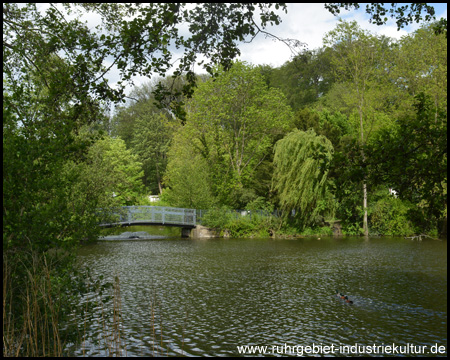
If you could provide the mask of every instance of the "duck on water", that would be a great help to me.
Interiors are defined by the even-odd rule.
[[[335,290],[336,292],[336,296],[343,300],[344,300],[344,302],[351,304],[353,304],[353,301],[348,298],[349,297],[341,293],[337,290]]]

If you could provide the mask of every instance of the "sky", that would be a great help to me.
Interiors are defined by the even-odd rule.
[[[279,10],[282,22],[276,26],[269,26],[264,30],[280,38],[289,38],[298,40],[306,44],[307,48],[312,50],[323,46],[322,39],[327,32],[335,28],[340,18],[333,15],[325,8],[323,3],[287,3],[287,14]],[[292,58],[292,54],[288,46],[281,42],[268,38],[264,34],[260,34],[250,43],[241,43],[239,47],[241,54],[237,59],[256,65],[268,64],[274,67],[279,67]],[[390,19],[386,25],[378,26],[369,23],[369,18],[365,11],[365,4],[361,4],[361,9],[348,11],[342,9],[340,15],[342,19],[349,21],[356,20],[360,27],[375,33],[398,39],[418,29],[420,24],[413,24],[399,31],[394,19]],[[430,3],[435,8],[437,20],[442,17],[447,18],[447,3]],[[89,14],[85,18],[91,28],[101,23],[100,18],[94,14]],[[112,87],[119,79],[117,68],[112,70],[107,77]],[[132,80],[137,87],[149,81],[149,77],[135,76]],[[39,10],[44,11],[48,8],[49,4],[39,4]],[[198,73],[206,73],[200,66],[194,70]],[[127,94],[131,91],[132,87],[127,87]]]
[[[267,30],[280,38],[294,38],[302,42],[307,43],[309,49],[315,49],[323,46],[322,40],[325,34],[335,28],[340,18],[335,16],[325,9],[324,3],[305,4],[307,3],[287,3],[288,13],[282,15],[282,24]],[[242,53],[240,59],[255,64],[269,64],[276,67],[280,66],[290,59],[291,53],[285,44],[267,39],[260,35],[252,44],[242,44],[240,47]],[[418,29],[420,25],[415,23],[397,32],[397,26],[394,19],[390,19],[386,25],[380,26],[368,23],[369,16],[365,12],[365,7],[363,3],[361,7],[358,11],[349,11],[341,10],[340,15],[342,19],[350,21],[356,20],[360,27],[375,33],[398,39],[405,35]],[[447,18],[447,3],[440,4],[431,4],[435,8],[437,20],[442,17]]]
[[[290,38],[295,39],[307,44],[307,49],[315,49],[323,46],[322,40],[325,34],[335,28],[340,18],[335,16],[325,9],[324,3],[287,3],[287,14],[280,11],[282,23],[276,26],[266,28],[267,31],[280,38]],[[261,33],[250,43],[242,43],[239,47],[241,54],[238,59],[256,65],[268,64],[275,67],[279,67],[291,59],[292,54],[288,46],[281,42],[266,37]],[[413,24],[397,32],[397,26],[394,19],[390,19],[386,25],[380,26],[369,23],[369,17],[365,12],[365,7],[363,3],[358,11],[349,11],[341,10],[340,17],[345,20],[358,22],[359,26],[374,33],[387,36],[398,39],[418,29],[421,24]],[[430,5],[434,6],[437,20],[442,17],[447,18],[447,3],[436,3]],[[134,80],[136,86],[148,82],[148,78],[136,76]],[[199,72],[203,69],[198,68]]]

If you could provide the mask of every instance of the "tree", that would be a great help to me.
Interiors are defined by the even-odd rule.
[[[96,178],[103,177],[107,178],[102,181],[103,185],[100,190],[107,196],[114,198],[114,205],[119,206],[134,206],[143,192],[142,176],[143,177],[142,163],[138,162],[137,155],[128,150],[123,140],[105,137],[93,144],[89,151],[87,159],[87,177],[94,173]]]
[[[171,206],[200,209],[209,209],[215,204],[215,199],[212,193],[211,184],[211,174],[206,161],[195,149],[190,138],[186,136],[183,131],[178,131],[174,137],[173,143],[168,153],[168,161],[167,170],[164,176],[164,180],[165,188],[162,195],[164,200],[168,202]]]
[[[384,70],[385,61],[383,59],[384,53],[382,43],[374,36],[368,32],[361,29],[356,22],[349,23],[341,21],[335,29],[326,34],[323,42],[334,49],[332,62],[338,79],[349,86],[354,92],[353,101],[353,107],[357,110],[359,119],[361,154],[364,162],[366,157],[362,146],[366,143],[368,134],[373,126],[376,116],[368,116],[368,104],[370,104],[369,90],[375,91],[380,83],[378,77]],[[363,207],[364,211],[363,220],[363,229],[365,236],[368,236],[367,185],[365,179],[363,182]],[[369,125],[369,129],[365,128],[365,125]]]
[[[400,198],[410,201],[423,209],[427,221],[425,226],[429,227],[435,220],[446,216],[447,196],[447,116],[446,111],[438,110],[436,119],[436,111],[433,99],[423,94],[417,94],[415,106],[416,113],[412,116],[407,114],[400,118],[390,127],[378,132],[373,142],[367,144],[366,149],[371,155],[368,165],[369,169],[369,180],[375,184],[385,183],[399,192]]]
[[[173,130],[167,117],[160,113],[155,113],[150,111],[143,115],[137,118],[133,132],[132,151],[138,155],[144,166],[145,180],[146,186],[154,193],[158,192],[162,194],[162,180],[167,164],[167,155],[172,138]]]
[[[317,136],[313,129],[306,131],[295,130],[276,143],[274,150],[274,161],[275,171],[273,175],[273,187],[278,196],[282,210],[286,216],[290,214],[292,210],[296,210],[296,217],[301,221],[302,225],[308,225],[314,222],[318,213],[317,205],[319,200],[323,199],[325,194],[328,173],[333,154],[333,147],[330,141],[323,136]]]
[[[317,135],[323,135],[332,143],[335,150],[336,151],[340,150],[341,146],[341,139],[345,136],[354,135],[354,131],[348,121],[348,117],[338,112],[333,113],[325,108],[319,111],[305,107],[305,108],[296,112],[294,118],[294,122],[297,129],[304,131],[311,129],[315,131]]]
[[[292,113],[283,95],[278,89],[268,89],[258,69],[244,63],[236,62],[229,71],[220,71],[220,75],[214,80],[207,81],[199,85],[187,107],[187,118],[188,122],[183,131],[191,140],[194,146],[208,163],[215,177],[213,181],[213,188],[216,195],[225,203],[231,206],[244,205],[240,201],[257,169],[269,155],[273,143],[283,135],[292,125]]]
[[[269,86],[277,87],[282,90],[293,110],[298,110],[311,105],[328,92],[334,82],[334,75],[331,66],[331,49],[325,47],[314,50],[305,50],[298,54],[279,68],[275,69],[261,68],[263,74],[267,79]]]
[[[437,35],[434,32],[432,23],[422,27],[413,33],[406,36],[402,37],[395,49],[395,65],[390,73],[391,81],[396,84],[397,93],[402,93],[400,111],[414,111],[413,106],[415,96],[422,92],[428,95],[433,99],[437,118],[437,109],[447,109],[447,39],[443,34]],[[405,116],[401,112],[398,116]]]
[[[174,118],[174,114],[169,107],[164,107],[160,104],[158,105],[155,97],[154,92],[158,86],[170,87],[175,91],[180,91],[187,84],[187,80],[185,76],[181,76],[176,79],[158,77],[147,82],[138,87],[133,88],[129,96],[125,105],[117,107],[115,115],[111,119],[111,136],[118,136],[124,140],[128,148],[132,148],[135,134],[136,120],[145,118],[151,114],[160,114],[170,119]],[[181,103],[185,100],[181,95],[177,97],[172,96],[172,100]],[[197,77],[201,79],[202,75]]]
[[[67,78],[73,69],[65,62],[55,56],[50,56],[47,60],[47,67],[38,74],[35,69],[22,75],[26,81],[19,82],[16,78],[5,76],[3,97],[4,101],[3,110],[4,117],[3,128],[3,138],[4,208],[3,219],[5,228],[4,237],[4,249],[25,248],[42,251],[55,246],[68,246],[78,242],[73,234],[78,234],[80,238],[91,237],[93,232],[91,228],[92,222],[86,219],[94,212],[70,208],[67,201],[72,183],[76,178],[76,174],[68,178],[61,172],[67,161],[79,161],[94,139],[92,135],[82,138],[77,135],[81,123],[104,118],[95,101],[89,101],[73,106],[74,92],[73,83]],[[59,72],[61,79],[50,76],[52,71]]]
[[[238,42],[253,38],[269,24],[279,24],[281,20],[272,9],[286,11],[286,4],[233,4],[218,3],[198,4],[190,8],[185,4],[173,3],[123,4],[77,3],[57,5],[53,4],[44,12],[39,11],[36,4],[28,4],[19,8],[15,3],[3,4],[3,26],[4,74],[23,73],[33,69],[40,71],[44,68],[49,54],[58,54],[74,69],[69,76],[73,79],[76,92],[80,101],[89,95],[98,100],[117,101],[123,99],[125,86],[129,83],[132,76],[138,74],[149,77],[153,74],[164,75],[174,64],[173,58],[182,52],[174,74],[176,78],[185,72],[189,83],[181,90],[185,94],[191,94],[196,79],[193,70],[199,56],[204,55],[210,62],[201,61],[206,70],[211,72],[214,64],[219,63],[229,69],[234,58],[239,55]],[[82,12],[95,14],[101,18],[102,24],[91,29],[82,19]],[[115,88],[110,87],[105,77],[112,68],[116,68],[121,76]],[[157,90],[158,99],[162,101],[168,89],[162,86]],[[189,35],[181,34],[180,24],[187,24]],[[179,103],[174,109],[181,112]],[[107,56],[113,60],[107,62]]]

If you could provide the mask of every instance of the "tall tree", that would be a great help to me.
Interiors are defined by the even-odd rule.
[[[306,131],[295,130],[277,142],[275,148],[274,163],[275,169],[273,177],[274,190],[277,191],[281,207],[285,215],[289,215],[292,210],[296,210],[296,217],[301,221],[302,225],[309,225],[313,223],[318,213],[317,203],[324,197],[325,193],[328,173],[333,153],[333,147],[331,143],[326,137],[317,134],[311,129]]]
[[[174,118],[174,115],[169,106],[164,106],[156,101],[154,93],[159,86],[170,88],[175,92],[180,92],[182,88],[188,84],[187,76],[181,76],[177,78],[164,77],[157,77],[148,81],[140,86],[134,88],[129,95],[125,105],[117,107],[115,115],[110,119],[111,123],[111,135],[121,137],[125,142],[128,148],[134,147],[132,145],[134,138],[136,125],[136,121],[146,117],[150,114],[161,114],[169,118]],[[181,95],[177,96],[171,96],[172,101],[180,103],[184,102],[185,98]],[[196,76],[199,80],[208,75]]]
[[[370,179],[375,184],[385,183],[399,192],[400,198],[408,200],[418,205],[424,211],[426,223],[421,225],[426,230],[433,228],[436,220],[446,216],[447,200],[447,111],[438,108],[436,119],[436,111],[433,97],[421,93],[416,96],[414,105],[415,111],[413,115],[406,113],[389,127],[378,132],[374,140],[365,148],[372,154],[368,164]]]
[[[72,209],[73,216],[79,216],[78,208],[88,212],[94,207],[95,213],[100,208],[106,210],[114,206],[135,205],[142,193],[142,164],[137,161],[136,156],[126,149],[123,140],[104,137],[91,145],[84,161],[67,160],[61,171],[63,175],[62,179],[71,179],[72,183],[66,180],[70,187],[70,193],[67,200],[68,207]],[[86,127],[80,136],[86,137]],[[95,218],[94,223],[96,227]]]
[[[361,29],[356,22],[350,22],[340,21],[335,29],[326,34],[324,41],[326,45],[332,47],[334,51],[332,63],[334,66],[337,78],[350,87],[354,92],[354,107],[357,111],[359,120],[361,153],[364,162],[366,158],[366,154],[364,153],[363,146],[367,141],[368,129],[365,129],[365,124],[373,126],[374,116],[369,117],[368,110],[369,97],[368,92],[374,89],[379,85],[378,76],[384,70],[383,51],[377,38],[370,33]],[[363,230],[366,237],[369,232],[368,226],[367,184],[365,179],[362,184],[363,190]]]
[[[447,39],[444,34],[440,34],[436,35],[433,28],[433,24],[427,24],[416,31],[406,36],[402,37],[395,50],[395,65],[392,69],[390,75],[392,82],[396,84],[402,102],[401,110],[413,110],[414,97],[422,92],[430,96],[433,100],[436,111],[435,116],[438,117],[437,110],[442,109],[447,110]]]
[[[138,157],[127,149],[123,140],[105,137],[93,144],[89,150],[87,162],[87,169],[89,173],[94,173],[98,176],[107,176],[103,192],[109,192],[108,195],[115,198],[115,205],[135,205],[139,197],[143,192],[142,176],[143,177],[142,163],[138,161]]]
[[[314,103],[328,92],[334,82],[334,75],[331,66],[331,55],[332,49],[324,47],[314,50],[304,50],[298,54],[279,68],[270,70],[266,67],[261,69],[269,84],[282,90],[293,110],[301,109]]]
[[[172,138],[175,125],[171,125],[169,119],[165,115],[149,111],[144,115],[140,116],[136,121],[133,133],[132,147],[132,151],[138,155],[144,166],[145,180],[145,185],[154,193],[158,192],[162,194],[162,180],[167,164],[167,155]]]
[[[238,199],[257,169],[268,156],[273,143],[292,127],[292,113],[282,93],[276,89],[267,87],[258,69],[244,63],[236,62],[229,71],[220,71],[220,75],[216,79],[200,84],[187,108],[187,115],[188,123],[184,130],[192,140],[195,146],[217,174],[217,178],[214,185],[216,193],[224,202],[231,193],[239,194]]]
[[[212,183],[211,179],[212,175],[206,160],[195,148],[191,138],[187,136],[183,131],[178,131],[174,137],[172,145],[168,153],[168,162],[167,169],[164,175],[164,182],[165,188],[161,197],[172,206],[199,209],[209,209],[215,204],[216,200],[212,191]]]

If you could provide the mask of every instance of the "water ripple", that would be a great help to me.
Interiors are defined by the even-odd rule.
[[[118,242],[103,242],[81,250],[80,259],[97,273],[111,279],[117,274],[120,279],[123,345],[128,356],[178,355],[197,356],[237,356],[237,345],[334,345],[411,343],[418,345],[447,345],[447,313],[446,244],[374,239],[368,242],[358,239],[325,239],[321,241],[215,240],[198,242],[185,240]],[[107,355],[101,312],[95,313],[89,320],[88,340],[84,345],[84,354],[91,356]],[[338,289],[355,301],[352,306],[334,296],[334,289]],[[83,355],[83,349],[73,349],[73,355]]]

